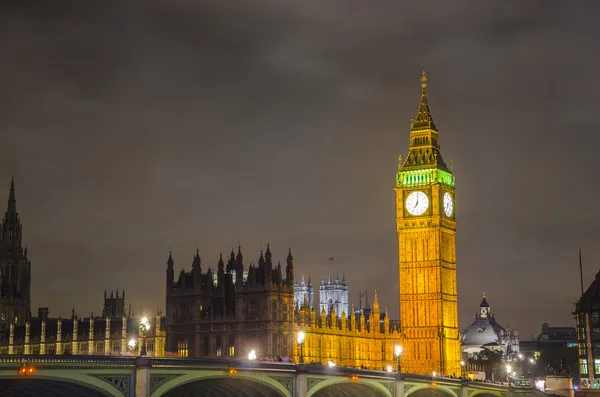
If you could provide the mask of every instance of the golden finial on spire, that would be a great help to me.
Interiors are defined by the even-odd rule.
[[[486,294],[484,291],[482,295],[484,299],[486,298]]]
[[[424,91],[427,85],[427,78],[425,70],[423,68],[422,73],[422,75],[420,81],[421,81],[421,85]]]

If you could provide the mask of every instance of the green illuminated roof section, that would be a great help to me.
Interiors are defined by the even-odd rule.
[[[399,171],[397,175],[397,186],[420,186],[438,182],[445,186],[454,188],[455,184],[454,176],[450,173],[445,171],[433,168],[405,171]]]

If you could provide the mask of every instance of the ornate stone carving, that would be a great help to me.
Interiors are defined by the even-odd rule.
[[[324,379],[316,378],[309,378],[307,381],[307,391],[312,389],[310,388],[314,387],[317,383],[319,383]]]
[[[162,385],[170,380],[180,376],[182,375],[176,374],[178,375],[167,374],[158,374],[152,375],[151,373],[150,380],[150,394],[154,392],[155,389]]]
[[[272,379],[280,383],[281,384],[293,395],[293,381],[292,377],[272,377]]]
[[[104,381],[110,384],[116,388],[122,393],[124,397],[129,397],[130,395],[129,390],[130,392],[130,375],[124,375],[120,374],[112,375],[108,375],[94,375],[95,377]]]

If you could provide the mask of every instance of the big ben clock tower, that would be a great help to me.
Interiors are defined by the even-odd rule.
[[[461,360],[458,321],[455,238],[456,234],[455,203],[455,181],[451,170],[441,156],[437,129],[432,118],[427,101],[427,78],[424,72],[421,78],[422,93],[417,115],[411,122],[409,152],[404,162],[400,161],[396,181],[396,206],[399,249],[400,313],[402,334],[405,339],[402,357],[402,371],[419,374],[461,375]]]

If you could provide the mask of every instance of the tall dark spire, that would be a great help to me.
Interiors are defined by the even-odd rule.
[[[174,265],[174,262],[172,258],[172,253],[173,252],[169,251],[169,256],[167,262],[167,264],[169,269],[173,269]]]
[[[265,259],[267,264],[272,264],[272,255],[270,249],[270,245],[271,244],[267,243],[267,248],[265,254]]]
[[[288,255],[286,261],[286,280],[288,284],[288,286],[293,287],[294,283],[294,276],[293,257],[291,252],[291,248],[290,246],[288,253]]]
[[[22,236],[22,228],[16,207],[16,199],[14,182],[14,178],[12,178],[10,187],[7,210],[4,217],[2,225],[2,229],[1,244],[5,250],[8,249],[13,252],[22,252],[21,238]]]
[[[14,176],[11,180],[10,191],[9,193],[8,206],[7,212],[12,212],[16,213],[16,200],[14,182]]]

